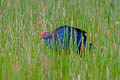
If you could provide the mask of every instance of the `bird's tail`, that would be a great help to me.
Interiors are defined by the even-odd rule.
[[[93,44],[91,43],[89,43],[89,50],[91,50],[93,46]]]

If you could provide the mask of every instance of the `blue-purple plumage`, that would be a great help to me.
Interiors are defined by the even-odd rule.
[[[78,48],[78,51],[80,51],[81,47],[82,42],[83,43],[85,47],[87,38],[86,33],[86,32],[77,28],[68,26],[66,25],[62,26],[61,26],[52,32],[52,34],[48,33],[46,33],[43,37],[45,40],[46,45],[50,47],[54,46],[58,51],[59,48],[64,49],[66,48],[67,49],[70,47],[70,43],[74,48]]]

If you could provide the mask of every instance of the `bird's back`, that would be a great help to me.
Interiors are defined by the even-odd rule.
[[[77,28],[66,25],[62,25],[64,26],[61,26],[53,31],[54,34],[60,34],[60,33],[65,31],[68,30],[68,33],[71,29],[81,34],[85,35],[86,32]]]
[[[61,26],[55,30],[53,32],[55,39],[56,44],[57,42],[57,47],[59,43],[59,46],[66,47],[68,48],[70,45],[70,40],[72,36],[72,42],[74,46],[75,40],[76,40],[78,48],[80,49],[81,47],[82,39],[82,35],[84,39],[83,42],[85,44],[86,44],[86,40],[87,38],[85,34],[86,32],[77,28],[68,26],[67,25]]]

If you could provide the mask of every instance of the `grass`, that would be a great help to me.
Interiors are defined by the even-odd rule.
[[[0,0],[0,80],[75,80],[79,79],[84,80],[120,80],[120,24],[116,24],[116,22],[120,22],[120,13],[119,15],[120,9],[120,0]],[[80,58],[80,56],[71,50],[69,55],[63,55],[57,56],[57,54],[54,50],[51,50],[44,45],[44,41],[39,41],[40,32],[45,31],[52,31],[59,26],[65,24],[75,26],[88,32],[87,37],[88,35],[88,42],[93,42],[94,48],[90,51],[86,50],[84,57]]]

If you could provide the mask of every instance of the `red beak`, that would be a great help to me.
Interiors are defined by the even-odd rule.
[[[41,36],[40,36],[39,40],[42,40],[44,36],[47,32],[41,32]]]

